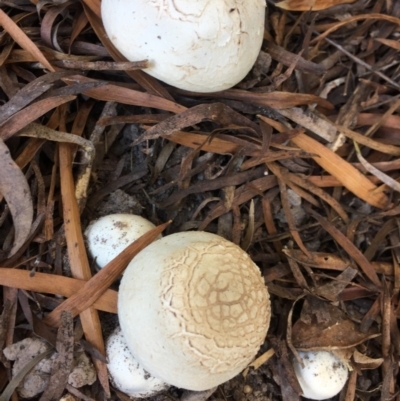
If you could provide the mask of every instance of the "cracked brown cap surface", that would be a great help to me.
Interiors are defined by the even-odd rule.
[[[185,232],[171,235],[155,242],[138,254],[125,271],[119,291],[119,317],[122,330],[133,355],[152,375],[178,387],[198,391],[208,389],[227,381],[243,370],[256,354],[267,333],[270,317],[270,306],[268,293],[258,268],[244,251],[232,243],[216,235],[203,232]]]

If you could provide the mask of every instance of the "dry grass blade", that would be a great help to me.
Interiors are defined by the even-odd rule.
[[[384,125],[384,123],[392,117],[394,117],[398,119],[398,116],[393,116],[394,113],[400,109],[400,99],[395,100],[397,101],[392,102],[391,106],[386,110],[384,114],[381,115],[380,119],[373,124],[365,133],[366,138],[367,137],[371,137],[380,127]]]
[[[304,265],[326,270],[332,270],[343,271],[352,263],[347,259],[345,259],[337,255],[329,253],[319,252],[313,252],[310,259],[299,250],[285,248],[283,251],[286,256],[294,259],[298,262]],[[371,262],[372,265],[375,271],[379,274],[383,274],[387,276],[393,276],[393,264],[386,262]]]
[[[101,16],[101,5],[100,0],[83,0],[84,3],[94,12],[96,16],[100,18]]]
[[[36,79],[29,83],[17,92],[17,94],[11,98],[8,102],[1,106],[0,107],[0,124],[4,123],[11,116],[25,107],[31,102],[51,88],[55,83],[58,80],[68,75],[72,75],[72,72],[60,71],[62,72],[50,73],[46,74]]]
[[[141,92],[109,83],[105,86],[84,91],[84,94],[98,100],[109,101],[116,101],[120,103],[144,107],[150,107],[172,112],[177,113],[184,111],[186,108],[170,100],[157,96]],[[68,84],[88,82],[94,81],[93,79],[78,75],[63,80]]]
[[[46,68],[53,73],[55,71],[51,64],[48,61],[43,54],[39,49],[32,41],[16,24],[1,8],[0,10],[0,25],[2,25],[4,29],[20,46],[28,52],[39,62]]]
[[[277,3],[276,2],[276,6],[289,11],[321,11],[338,5],[345,4],[353,3],[357,0],[285,0]]]
[[[160,135],[167,136],[177,130],[197,124],[204,121],[213,121],[223,126],[232,127],[236,126],[241,127],[247,127],[255,132],[259,131],[259,127],[249,119],[222,103],[214,103],[210,104],[203,104],[195,106],[176,115],[168,118],[147,130],[136,142],[137,143],[146,140],[158,138]]]
[[[242,151],[247,155],[255,156],[259,156],[260,154],[259,146],[253,143],[249,142],[241,144],[217,137],[211,137],[198,133],[179,131],[166,134],[162,134],[162,137],[181,145],[196,149],[201,146],[201,149],[205,151],[220,154],[233,154]]]
[[[29,271],[0,267],[0,285],[40,293],[44,293],[64,296],[65,297],[70,297],[79,291],[85,286],[86,281],[52,274],[40,273],[37,272],[32,276]],[[117,313],[117,292],[113,290],[107,289],[93,305],[96,309],[111,313]]]
[[[317,213],[310,208],[308,208],[308,211],[321,225],[343,248],[355,261],[366,275],[377,288],[381,288],[381,283],[377,274],[375,270],[371,264],[368,260],[352,242],[340,231],[329,222]]]
[[[293,59],[296,55],[288,51],[282,47],[277,45],[270,41],[266,45],[266,49],[267,49],[272,58],[289,67],[293,65]],[[301,57],[300,56],[296,62],[295,68],[303,72],[313,74],[322,75],[327,71],[322,65],[312,62]]]
[[[337,129],[341,131],[345,136],[361,144],[370,148],[370,149],[374,149],[380,152],[395,156],[400,156],[400,147],[386,144],[377,141],[370,138],[366,136],[339,125],[337,125]]]
[[[360,15],[352,16],[344,20],[339,22],[329,29],[326,30],[316,38],[311,41],[310,44],[320,43],[324,39],[332,33],[338,29],[346,25],[351,24],[357,21],[364,20],[380,20],[389,22],[400,26],[400,19],[395,17],[383,14],[375,13],[370,14],[364,14]]]
[[[298,175],[294,174],[289,174],[290,181],[314,194],[331,206],[335,211],[343,220],[346,223],[350,222],[348,216],[339,202],[334,198],[326,192],[306,179]]]
[[[359,161],[366,170],[370,173],[376,177],[382,182],[392,189],[398,192],[400,192],[400,183],[386,174],[382,172],[378,169],[371,165],[362,155],[359,147],[357,143],[358,142],[353,141],[356,152],[357,157]]]
[[[233,201],[233,205],[240,205],[250,200],[254,197],[267,190],[276,186],[277,185],[277,181],[276,177],[272,176],[266,176],[247,183],[239,187],[235,191],[235,195]],[[208,225],[212,221],[232,209],[230,208],[228,209],[225,204],[224,201],[220,201],[215,205],[207,216],[200,225],[198,229],[203,231]]]
[[[76,96],[70,95],[44,99],[34,103],[20,111],[15,114],[4,123],[2,125],[0,128],[0,138],[7,139],[19,132],[22,129],[49,111],[63,104],[67,103],[76,99]]]
[[[382,209],[389,206],[389,200],[386,195],[380,192],[379,193],[373,192],[377,187],[357,169],[338,155],[320,143],[304,134],[300,134],[296,137],[290,140],[304,151],[316,154],[317,156],[313,158],[322,168],[341,182],[344,187],[366,202],[378,208]]]
[[[257,169],[241,172],[231,176],[224,176],[220,177],[210,180],[205,180],[191,186],[185,189],[180,190],[174,193],[158,205],[162,207],[167,207],[172,205],[178,202],[185,197],[191,194],[196,193],[202,193],[211,190],[220,189],[228,186],[237,185],[250,181],[263,175],[264,169],[259,167]]]
[[[211,97],[213,98],[238,100],[278,109],[284,109],[304,105],[316,104],[329,110],[333,109],[333,106],[330,102],[315,95],[298,93],[282,92],[277,91],[268,93],[260,93],[234,89],[230,89],[222,92],[208,93],[207,98]],[[194,92],[190,92],[178,91],[183,93],[187,93],[193,96],[203,96],[205,95]]]
[[[385,45],[390,47],[396,50],[399,50],[400,52],[400,44],[398,41],[394,40],[378,38],[375,38],[374,40]]]
[[[84,151],[87,155],[87,158],[91,158],[95,151],[94,147],[92,142],[88,140],[77,135],[66,133],[68,132],[63,132],[52,129],[46,126],[35,123],[32,123],[25,126],[19,133],[20,136],[30,137],[44,139],[51,141],[59,142],[64,143],[69,143],[79,145]]]
[[[87,256],[81,228],[79,208],[75,195],[75,187],[72,172],[72,166],[71,145],[67,144],[59,144],[59,150],[61,185],[61,192],[63,204],[65,233],[72,274],[76,278],[88,281],[91,277],[91,272]],[[105,354],[104,344],[99,317],[97,311],[92,307],[82,312],[80,316],[83,329],[86,339],[89,342],[102,353]],[[99,380],[106,394],[110,395],[107,369],[106,364],[99,360],[93,359],[98,375]]]
[[[19,135],[50,140],[53,141],[65,143],[72,143],[81,146],[83,150],[83,156],[80,162],[81,173],[76,184],[76,197],[80,206],[85,204],[87,189],[89,183],[95,150],[93,143],[86,139],[74,134],[70,134],[54,130],[46,126],[35,123],[31,123],[19,132]]]
[[[104,292],[121,274],[131,260],[143,249],[158,237],[161,232],[171,223],[167,222],[153,229],[142,236],[123,251],[114,259],[110,262],[98,273],[88,281],[84,285],[81,289],[46,316],[44,322],[49,325],[54,327],[59,325],[62,311],[71,311],[74,317],[91,306]]]
[[[16,253],[25,242],[29,236],[32,224],[33,216],[33,204],[31,196],[31,192],[27,181],[24,175],[20,169],[12,159],[8,148],[0,138],[0,200],[3,195],[6,200],[12,216],[13,217],[15,234],[13,245],[8,255],[10,257]]]
[[[271,202],[266,195],[262,199],[263,220],[266,228],[269,235],[274,235],[278,233],[275,223],[273,219],[273,214]],[[274,248],[275,248],[278,253],[278,254],[282,255],[282,249],[283,247],[281,241],[277,240],[273,242]]]

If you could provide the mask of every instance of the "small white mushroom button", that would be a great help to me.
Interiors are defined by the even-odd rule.
[[[214,92],[232,87],[243,79],[255,63],[261,47],[264,32],[265,0],[134,0],[102,0],[101,9],[103,23],[109,38],[116,48],[130,61],[149,60],[150,67],[144,70],[149,74],[169,84],[182,89],[200,92]]]
[[[217,235],[203,232],[183,232],[167,236],[151,244],[138,254],[127,267],[120,285],[118,301],[118,314],[122,331],[132,354],[149,373],[169,384],[185,389],[199,391],[210,389],[230,379],[242,371],[254,358],[266,336],[270,319],[270,305],[268,292],[258,268],[244,251],[234,244]]]
[[[86,239],[89,252],[96,261],[98,267],[102,268],[106,265],[120,253],[129,245],[146,233],[156,227],[151,222],[141,216],[128,214],[112,214],[102,217],[90,223],[85,232]]]
[[[304,364],[304,369],[295,358],[293,364],[296,375],[302,389],[304,397],[315,400],[324,400],[333,397],[341,391],[347,380],[348,374],[348,370],[344,363],[331,352],[323,351],[298,352]]]
[[[160,380],[153,377],[143,369],[131,354],[119,326],[112,333],[107,340],[106,345],[106,351],[108,362],[108,369],[111,380],[114,386],[119,390],[131,397],[140,398],[149,397],[168,388],[168,385]]]

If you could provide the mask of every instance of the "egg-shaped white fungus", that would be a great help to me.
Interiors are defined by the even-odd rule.
[[[303,361],[304,367],[302,367],[297,359],[293,359],[294,370],[303,392],[304,397],[315,400],[324,400],[333,397],[341,391],[347,380],[348,374],[348,370],[344,363],[331,352],[323,351],[312,351],[304,352],[300,351],[299,355]]]
[[[213,92],[230,88],[242,80],[251,69],[260,51],[263,39],[266,2],[261,0],[136,0],[102,0],[101,11],[104,27],[110,40],[119,51],[130,61],[148,60],[150,66],[143,71],[175,87],[187,90],[201,92]]]
[[[232,378],[242,371],[254,358],[265,339],[270,319],[270,305],[268,292],[259,269],[252,261],[248,254],[234,244],[217,235],[204,232],[183,232],[167,236],[151,244],[139,253],[128,266],[121,281],[118,298],[118,312],[120,325],[128,346],[135,358],[149,373],[176,387],[197,391],[207,390]]]
[[[155,225],[141,216],[128,214],[112,214],[101,217],[90,223],[85,231],[86,241],[90,255],[94,258],[98,267],[102,268],[112,260],[128,246],[139,238],[144,234],[154,228]]]
[[[140,398],[149,397],[168,388],[168,385],[162,381],[152,376],[144,370],[131,354],[121,331],[118,326],[109,337],[106,342],[106,352],[108,361],[107,365],[111,381],[115,388],[131,397]]]

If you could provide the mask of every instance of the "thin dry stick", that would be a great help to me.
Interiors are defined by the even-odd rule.
[[[95,61],[67,60],[60,60],[56,62],[55,61],[55,65],[65,68],[77,70],[103,71],[105,70],[122,71],[127,71],[148,68],[149,64],[147,60],[132,62],[122,62],[100,61]]]
[[[382,374],[384,378],[387,374],[391,374],[390,369],[390,349],[392,344],[391,339],[390,325],[391,315],[391,292],[387,283],[384,280],[383,285],[383,294],[381,307],[382,325],[382,356],[384,359],[382,366]]]
[[[355,370],[350,373],[350,377],[348,381],[347,386],[345,398],[345,401],[351,401],[355,400],[356,383],[357,379],[357,371]]]
[[[126,248],[114,259],[110,262],[98,273],[89,280],[85,284],[81,289],[46,316],[44,322],[49,325],[55,327],[59,326],[62,312],[71,310],[73,317],[90,307],[121,274],[130,261],[143,249],[158,237],[161,232],[171,223],[167,222],[157,227],[146,233],[133,243]]]
[[[59,147],[60,163],[61,189],[64,217],[65,232],[69,259],[71,267],[72,275],[76,278],[84,280],[89,280],[91,276],[90,266],[88,260],[84,243],[80,221],[80,216],[78,204],[75,195],[75,187],[72,172],[72,165],[71,148],[69,144],[60,143]],[[104,342],[98,313],[95,308],[91,307],[80,314],[81,321],[86,340],[89,342],[102,353],[105,354]],[[97,359],[93,358],[93,362],[96,368],[99,380],[107,396],[110,396],[107,368],[105,363]]]

